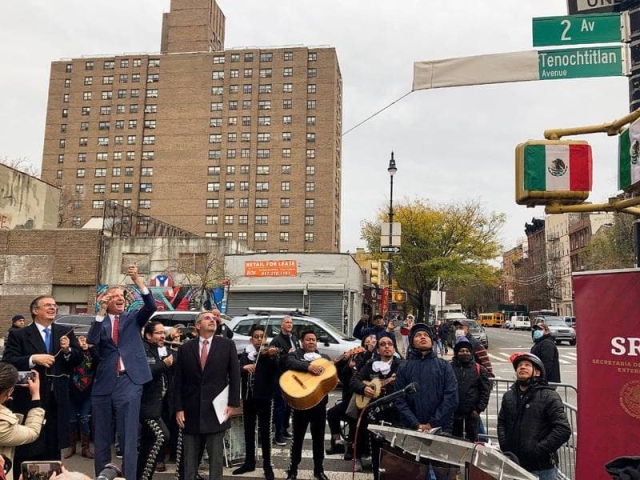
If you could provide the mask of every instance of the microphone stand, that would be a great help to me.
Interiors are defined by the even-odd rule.
[[[377,423],[377,415],[383,411],[392,407],[397,399],[405,396],[410,393],[415,393],[417,386],[416,384],[410,384],[410,385],[399,391],[392,394],[387,397],[384,397],[373,402],[368,403],[361,411],[357,421],[354,439],[352,467],[352,480],[355,480],[355,463],[357,459],[357,442],[361,423],[366,414],[366,416],[369,423]],[[380,440],[380,436],[376,435],[376,441]]]

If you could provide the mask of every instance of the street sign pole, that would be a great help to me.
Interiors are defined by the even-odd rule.
[[[630,68],[629,91],[629,104],[630,112],[640,108],[640,1],[636,0],[621,0],[621,10],[628,12],[629,18],[630,42]]]
[[[630,41],[630,61],[629,96],[629,106],[631,113],[640,107],[640,0],[621,0],[621,11],[628,12],[629,19]],[[640,265],[640,225],[637,220],[634,223],[635,242],[634,240],[636,266]]]

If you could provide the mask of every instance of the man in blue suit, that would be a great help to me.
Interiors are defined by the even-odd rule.
[[[105,293],[100,302],[100,310],[91,326],[87,338],[88,343],[95,345],[101,358],[95,377],[92,393],[92,403],[95,426],[95,472],[97,476],[111,459],[111,446],[113,439],[113,419],[115,415],[119,444],[123,451],[123,476],[133,479],[137,478],[137,444],[140,406],[143,384],[152,379],[145,353],[140,330],[156,309],[155,300],[142,280],[135,265],[129,265],[127,273],[140,291],[145,305],[135,312],[125,312],[125,302],[123,286],[110,287]]]

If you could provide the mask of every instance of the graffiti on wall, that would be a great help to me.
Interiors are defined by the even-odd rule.
[[[198,287],[190,286],[168,287],[158,287],[151,286],[148,287],[154,298],[158,311],[187,310],[199,310],[203,309],[208,310],[215,307],[223,313],[226,313],[226,302],[223,301],[224,293],[224,287],[222,286],[212,289],[203,291]],[[143,301],[139,290],[136,285],[124,285],[125,291],[125,296],[126,310],[131,311],[142,307]],[[102,284],[97,286],[96,297],[96,314],[99,310],[100,300],[110,286]]]

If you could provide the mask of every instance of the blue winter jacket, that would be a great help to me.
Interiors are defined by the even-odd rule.
[[[412,382],[418,383],[418,392],[398,398],[396,405],[402,422],[406,428],[415,429],[421,424],[429,423],[433,427],[441,427],[445,432],[452,433],[453,416],[458,404],[458,389],[456,377],[450,363],[439,357],[433,352],[424,356],[418,352],[410,350],[408,359],[399,366],[394,387],[395,391],[401,390]]]

